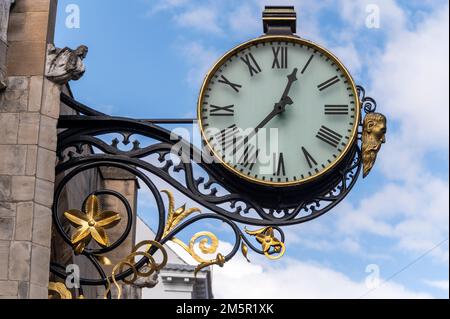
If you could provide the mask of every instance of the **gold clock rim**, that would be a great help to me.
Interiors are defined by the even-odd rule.
[[[357,136],[361,113],[360,103],[355,83],[350,73],[343,63],[330,51],[314,42],[295,36],[273,35],[266,35],[241,43],[233,48],[220,57],[217,61],[209,70],[206,74],[201,87],[197,105],[197,121],[201,132],[202,140],[211,152],[216,160],[223,166],[232,173],[250,182],[265,186],[281,187],[296,186],[303,185],[318,179],[325,175],[337,166],[348,153],[355,141]],[[205,91],[212,77],[219,68],[232,56],[238,52],[243,50],[257,43],[269,42],[272,41],[290,41],[309,46],[316,50],[325,54],[332,59],[343,72],[349,81],[354,95],[356,111],[356,115],[355,124],[352,131],[350,141],[334,162],[325,169],[319,173],[300,180],[289,182],[277,182],[261,180],[244,174],[227,163],[221,158],[211,146],[204,131],[201,113]]]

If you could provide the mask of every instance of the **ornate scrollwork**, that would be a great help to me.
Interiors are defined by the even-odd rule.
[[[252,236],[255,236],[256,240],[260,243],[265,256],[270,259],[279,259],[284,255],[285,251],[285,244],[276,238],[272,227],[266,227],[253,231],[245,229],[246,233]],[[272,255],[277,254],[276,257]]]
[[[104,285],[106,298],[110,298],[113,284],[121,295],[119,281],[133,283],[141,275],[157,271],[165,262],[156,265],[153,256],[159,249],[162,253],[164,244],[170,240],[181,246],[199,263],[195,271],[196,275],[203,268],[212,265],[222,266],[240,251],[248,261],[248,253],[251,250],[272,259],[280,258],[285,253],[284,232],[278,227],[302,223],[321,216],[335,206],[345,197],[354,185],[361,169],[361,154],[357,139],[346,158],[328,183],[302,193],[289,192],[290,203],[275,209],[266,205],[265,197],[239,191],[239,186],[224,181],[224,175],[206,162],[195,160],[201,158],[204,152],[196,148],[187,141],[152,122],[107,116],[81,104],[64,95],[61,97],[65,104],[86,115],[61,116],[58,126],[62,130],[58,139],[58,155],[60,160],[55,171],[61,178],[55,189],[53,216],[56,229],[66,243],[72,247],[84,242],[83,248],[76,251],[92,262],[101,278],[80,278],[81,285]],[[156,203],[156,211],[158,215],[158,225],[152,243],[138,244],[129,255],[113,266],[113,272],[108,276],[100,265],[113,263],[104,255],[121,245],[131,230],[132,208],[124,196],[112,190],[98,190],[88,195],[88,198],[82,206],[84,213],[68,211],[65,217],[79,222],[72,225],[81,228],[73,235],[66,233],[58,208],[61,194],[69,182],[88,170],[113,167],[130,173],[140,180],[141,186],[148,188]],[[228,254],[217,253],[219,240],[213,232],[196,232],[187,244],[177,238],[177,235],[189,226],[203,220],[218,220],[230,227],[235,238],[233,247]],[[93,198],[98,196],[114,196],[124,204],[127,218],[119,221],[112,212],[107,217],[94,219],[98,227],[89,226],[90,218],[87,217],[86,205],[92,207],[91,217],[101,214],[98,206],[96,209]],[[112,243],[97,234],[103,232],[96,228],[110,226],[117,222],[127,223],[124,232]],[[174,191],[187,197],[199,204],[202,208],[187,208],[186,204],[177,206],[175,202]],[[60,278],[68,277],[62,265],[51,264],[51,271]],[[159,189],[153,181],[155,176],[172,186],[173,190]],[[256,230],[242,230],[238,224],[258,226],[263,227]],[[88,237],[98,243],[99,248],[88,245]],[[87,234],[86,221],[89,227],[93,227],[97,231],[94,236],[90,229]],[[162,193],[168,197],[167,210],[164,203]],[[209,260],[199,253],[216,256]],[[120,134],[123,140],[115,139],[110,136]],[[125,149],[119,145],[133,144]],[[145,140],[145,146],[139,140],[141,136]]]
[[[112,270],[111,279],[106,278],[107,282],[107,287],[104,294],[105,298],[107,298],[111,290],[111,280],[117,289],[117,299],[121,299],[122,293],[122,289],[116,278],[117,272],[122,273],[127,266],[132,272],[132,278],[123,278],[122,281],[126,284],[130,285],[136,282],[139,277],[150,277],[154,273],[162,269],[167,264],[168,256],[164,247],[158,242],[150,240],[146,240],[139,243],[133,248],[132,253],[115,265]],[[157,264],[150,252],[151,247],[155,247],[162,252],[163,258],[161,263]],[[137,267],[134,259],[138,256],[146,257],[144,266]],[[145,251],[139,251],[139,249],[144,246],[148,246]],[[142,271],[144,269],[147,271]]]
[[[51,299],[73,299],[72,294],[67,288],[64,283],[58,282],[49,282],[48,289],[49,293],[48,298]]]
[[[377,106],[376,100],[371,97],[366,97],[366,93],[364,88],[361,86],[357,86],[357,90],[362,109],[363,109],[366,114],[372,113],[376,112]]]

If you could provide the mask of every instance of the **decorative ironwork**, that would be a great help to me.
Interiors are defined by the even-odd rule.
[[[106,233],[105,229],[113,227],[119,223],[121,218],[120,218],[119,214],[111,211],[100,212],[99,202],[97,196],[91,195],[83,205],[85,213],[83,214],[80,210],[72,209],[65,212],[64,215],[76,229],[71,238],[71,241],[74,246],[74,250],[77,254],[81,253],[92,238],[102,247],[108,247],[110,244],[109,239]]]
[[[161,270],[167,263],[168,257],[165,248],[158,242],[150,240],[146,240],[139,243],[134,247],[132,253],[118,263],[114,266],[111,275],[111,279],[117,290],[117,299],[121,299],[122,293],[122,288],[118,283],[116,277],[117,272],[122,273],[125,267],[128,267],[132,272],[132,278],[123,278],[122,281],[126,284],[132,285],[140,277],[149,277],[156,271]],[[151,247],[156,247],[163,254],[163,259],[161,263],[157,264],[150,252]],[[145,265],[138,268],[134,259],[138,256],[143,256],[145,259]],[[107,299],[111,289],[111,283],[109,277],[107,277],[107,288],[104,295]],[[139,249],[144,246],[149,247],[144,251],[139,251]],[[148,271],[141,271],[145,268]]]
[[[120,292],[119,281],[130,283],[143,273],[142,268],[147,266],[148,272],[157,270],[165,261],[156,264],[153,256],[157,250],[164,251],[163,246],[169,239],[180,245],[199,262],[196,272],[212,264],[222,266],[240,251],[248,261],[248,249],[272,259],[280,258],[285,252],[285,236],[280,227],[303,223],[318,217],[330,210],[343,200],[355,184],[361,170],[360,133],[351,150],[333,173],[314,185],[298,187],[282,190],[268,187],[271,197],[266,196],[259,186],[247,184],[226,173],[219,165],[201,160],[208,154],[155,123],[191,123],[192,120],[165,119],[161,120],[139,120],[105,115],[62,94],[61,100],[79,114],[60,117],[58,124],[59,129],[57,154],[60,159],[55,171],[60,178],[55,190],[53,216],[55,228],[63,240],[72,247],[80,247],[75,251],[84,256],[95,266],[100,278],[80,278],[80,284],[88,286],[104,285],[106,298],[111,298],[111,281]],[[112,166],[133,174],[149,190],[155,201],[158,215],[158,224],[154,238],[149,242],[138,244],[129,256],[114,266],[111,275],[107,275],[101,265],[111,263],[104,255],[120,246],[130,233],[133,213],[130,205],[123,195],[113,190],[103,189],[92,192],[82,206],[83,214],[79,211],[71,210],[61,215],[58,209],[63,191],[70,181],[89,170]],[[228,255],[217,253],[218,238],[210,232],[202,232],[195,234],[187,245],[175,237],[185,228],[197,222],[208,219],[222,221],[234,232],[234,245]],[[119,221],[127,224],[124,231],[114,242],[110,242],[101,228],[112,227],[118,220],[114,212],[100,213],[98,196],[114,196],[124,205],[127,218]],[[158,189],[154,178],[159,178],[171,186],[173,190],[191,199],[203,208],[189,208],[184,205],[176,208],[172,191]],[[68,218],[79,229],[72,237],[63,226],[62,215]],[[63,279],[68,276],[63,265],[51,263],[51,272]],[[198,247],[202,253],[217,255],[214,259],[208,261],[194,252],[195,242],[200,239]],[[263,227],[257,230],[240,229],[242,224]],[[167,210],[161,193],[166,194],[170,202]],[[92,237],[99,246],[87,245]],[[253,236],[260,248],[252,243]],[[144,245],[148,245],[144,251],[138,251]]]
[[[365,89],[361,86],[357,86],[358,96],[359,94],[359,99],[361,102],[361,107],[364,111],[367,114],[376,112],[377,104],[375,100],[371,97],[366,97],[366,94]]]
[[[266,227],[253,231],[245,230],[246,233],[252,236],[255,236],[257,240],[261,245],[264,253],[268,258],[273,259],[279,259],[284,255],[285,251],[285,247],[284,243],[275,238],[273,228],[271,227]],[[275,256],[272,255],[279,254]]]
[[[64,283],[58,282],[49,282],[48,288],[49,292],[49,299],[73,299],[72,294],[67,288]]]

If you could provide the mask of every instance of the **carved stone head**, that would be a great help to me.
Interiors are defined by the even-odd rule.
[[[74,52],[74,54],[75,54],[83,60],[84,59],[85,59],[88,53],[88,47],[84,45],[80,45]]]
[[[387,121],[385,116],[379,113],[368,113],[364,119],[362,137],[362,146],[363,168],[363,177],[366,177],[368,175],[374,164],[378,153],[380,149],[382,144],[386,142],[385,136],[387,129]]]

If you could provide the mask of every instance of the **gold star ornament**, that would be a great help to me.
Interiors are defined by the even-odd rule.
[[[256,240],[261,244],[262,250],[265,256],[270,259],[279,259],[284,255],[285,251],[285,244],[276,238],[272,227],[265,227],[254,231],[250,231],[246,229],[245,230],[246,233],[252,236],[255,236]],[[279,255],[273,255],[274,253]],[[271,251],[272,248],[272,253]]]
[[[84,208],[84,212],[74,209],[64,212],[64,216],[68,219],[72,226],[76,228],[75,232],[72,234],[71,241],[74,246],[75,254],[81,254],[86,246],[88,245],[92,238],[102,247],[106,247],[110,245],[109,239],[105,230],[114,227],[120,222],[121,218],[118,213],[111,211],[101,211],[100,208],[98,197],[92,194],[87,200]]]

